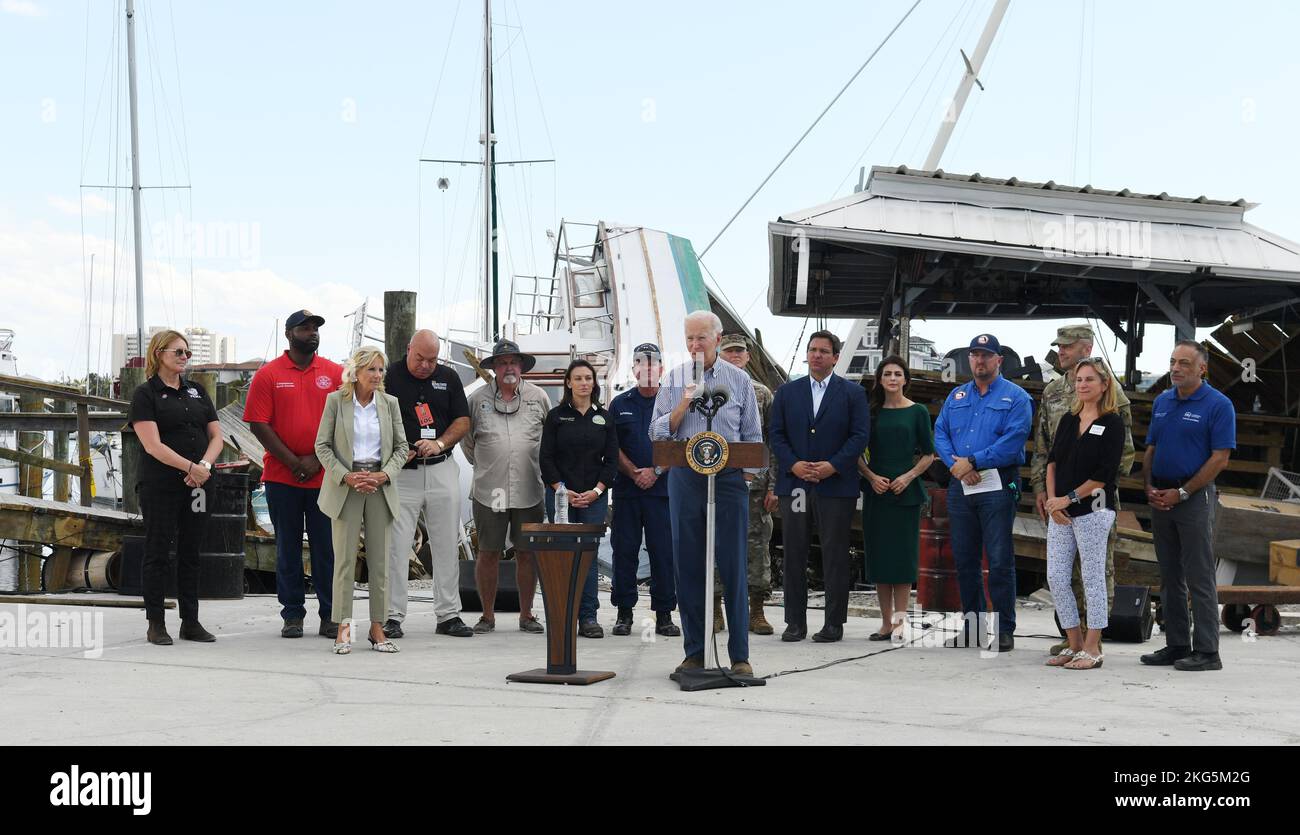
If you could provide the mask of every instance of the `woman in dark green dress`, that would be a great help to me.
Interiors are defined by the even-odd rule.
[[[912,585],[918,576],[920,512],[926,497],[919,479],[934,460],[932,426],[928,409],[904,396],[911,377],[905,361],[896,355],[883,359],[876,371],[875,385],[870,394],[871,430],[868,450],[858,464],[863,480],[863,528],[866,551],[866,580],[876,584],[883,625],[869,640],[887,640],[901,631]]]

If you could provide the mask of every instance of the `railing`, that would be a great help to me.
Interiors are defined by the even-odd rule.
[[[18,462],[23,473],[20,483],[26,487],[25,493],[40,498],[45,469],[63,476],[78,476],[80,483],[79,503],[86,508],[92,504],[92,476],[90,450],[90,431],[118,431],[126,421],[129,403],[125,401],[88,395],[75,388],[23,378],[0,375],[0,391],[19,394],[22,411],[0,414],[0,431],[39,432],[53,431],[57,434],[77,433],[77,464],[45,457],[19,449],[0,448],[0,458]],[[74,405],[76,411],[51,413],[43,412],[46,398]],[[89,412],[91,406],[111,411]]]

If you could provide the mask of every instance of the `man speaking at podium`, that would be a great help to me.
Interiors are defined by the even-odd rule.
[[[652,441],[685,440],[707,429],[705,417],[690,409],[692,400],[703,390],[725,390],[729,397],[713,419],[712,430],[730,443],[763,441],[757,402],[748,373],[717,357],[723,329],[720,319],[710,311],[695,311],[685,319],[685,337],[692,360],[671,369],[657,395],[649,432]],[[681,614],[685,659],[677,670],[702,669],[706,636],[704,632],[706,529],[708,478],[682,466],[668,470],[669,501],[678,602]],[[715,561],[724,586],[728,621],[743,625],[748,619],[747,569],[748,483],[760,471],[726,468],[715,477]],[[749,660],[748,633],[743,627],[729,631],[728,652],[734,673],[753,676]]]

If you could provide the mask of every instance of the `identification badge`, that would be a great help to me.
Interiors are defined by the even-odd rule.
[[[430,408],[427,403],[417,403],[414,409],[419,425],[423,427],[430,427],[434,425],[434,419]]]
[[[422,427],[420,430],[420,438],[423,440],[435,440],[437,436],[437,432],[435,428],[431,427]]]
[[[1093,424],[1089,429],[1089,434],[1094,435],[1100,436],[1104,434],[1105,428],[1104,426]]]

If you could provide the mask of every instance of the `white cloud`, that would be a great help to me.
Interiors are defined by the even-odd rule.
[[[96,253],[91,321],[91,370],[109,372],[112,332],[134,328],[134,273],[129,248],[118,253],[114,283],[112,242],[88,233],[84,241],[78,233],[64,233],[43,222],[20,223],[0,217],[0,296],[9,303],[0,316],[0,326],[15,329],[19,372],[51,380],[83,376],[86,365],[86,277],[91,253]],[[328,319],[322,331],[322,354],[340,361],[346,353],[350,328],[346,316],[362,303],[362,293],[340,284],[303,285],[267,269],[225,271],[195,268],[194,322],[190,322],[190,273],[174,270],[168,263],[145,260],[145,325],[201,326],[236,338],[239,359],[277,355],[284,348],[283,319],[291,312],[306,307]],[[116,306],[111,302],[116,283]]]
[[[32,17],[37,17],[44,16],[45,12],[30,0],[0,0],[0,12],[21,16]]]
[[[69,199],[55,195],[47,196],[47,203],[54,208],[68,215],[77,216],[82,209],[87,216],[105,214],[113,209],[112,204],[103,197],[93,194],[85,194],[82,199],[82,203],[80,208],[75,200]]]

